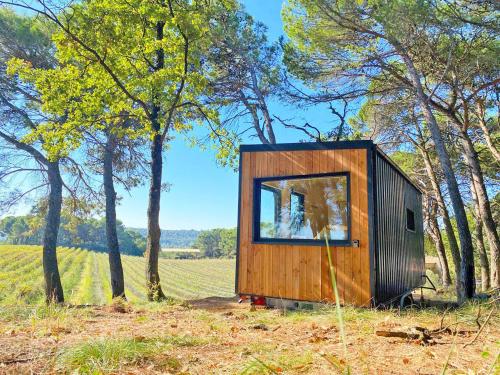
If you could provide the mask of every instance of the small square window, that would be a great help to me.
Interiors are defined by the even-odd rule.
[[[415,232],[416,229],[415,224],[415,217],[414,212],[410,209],[407,208],[406,211],[406,228],[407,230]]]

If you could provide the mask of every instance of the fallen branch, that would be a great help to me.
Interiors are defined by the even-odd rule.
[[[51,350],[51,352],[45,354],[41,354],[37,356],[30,357],[24,358],[13,358],[5,360],[0,360],[0,364],[3,365],[9,365],[18,363],[22,363],[31,362],[36,360],[54,355],[54,354]]]
[[[421,340],[421,344],[427,345],[432,344],[434,338],[440,338],[439,334],[444,333],[450,334],[455,336],[460,335],[467,335],[478,332],[477,331],[463,330],[457,330],[459,329],[452,330],[450,327],[458,324],[462,322],[457,322],[447,327],[434,329],[435,330],[429,330],[424,327],[415,326],[407,331],[396,331],[378,330],[374,333],[378,336],[385,337],[394,337],[412,340]]]
[[[491,317],[494,310],[495,310],[495,306],[494,308],[492,308],[485,321],[474,337],[470,342],[464,344],[463,347],[464,348],[468,346],[473,344],[477,339],[481,333],[484,329]]]
[[[427,345],[432,344],[433,337],[430,332],[426,329],[422,327],[415,327],[408,332],[396,331],[390,331],[382,330],[376,331],[376,336],[389,337],[395,337],[407,339],[412,340],[420,340],[423,345]]]
[[[388,337],[395,337],[409,339],[419,339],[421,334],[417,333],[412,333],[397,331],[387,331],[381,330],[375,332],[377,336]]]

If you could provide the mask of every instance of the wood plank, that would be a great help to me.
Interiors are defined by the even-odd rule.
[[[313,272],[312,279],[312,291],[311,296],[312,300],[321,300],[321,273],[322,269],[321,256],[322,254],[321,247],[314,247],[311,254],[312,256],[310,262],[310,267]]]
[[[273,294],[283,299],[286,294],[286,247],[278,245],[273,247],[273,271],[274,275],[273,286]],[[289,152],[276,152],[275,154],[277,158],[273,165],[273,174],[277,176],[286,175],[287,164],[291,164],[286,160],[292,156]]]
[[[280,153],[281,157],[280,164],[279,162],[280,168],[280,175],[292,175],[293,173],[294,165],[293,152],[287,151],[285,152]]]
[[[302,299],[305,300],[312,300],[314,293],[313,288],[314,280],[315,274],[314,276],[315,271],[313,267],[314,249],[307,249],[300,247],[301,251],[302,266],[301,269],[301,287],[300,287]],[[316,173],[315,164],[315,159],[317,155],[317,152],[311,151],[307,151],[305,154],[305,161],[304,159],[305,166],[304,174],[311,174]]]
[[[242,163],[241,168],[241,179],[240,214],[240,226],[239,234],[240,238],[239,245],[239,260],[238,283],[238,291],[244,293],[248,291],[247,282],[248,278],[247,271],[248,266],[247,261],[249,249],[249,245],[248,226],[245,220],[246,218],[247,209],[249,206],[249,190],[248,192],[250,181],[250,155],[247,153],[242,153],[240,162]]]
[[[360,241],[365,244],[361,249],[360,255],[361,257],[361,286],[362,296],[361,300],[363,305],[368,306],[370,305],[371,296],[370,283],[370,273],[369,244],[368,221],[368,190],[367,167],[367,150],[360,150],[361,157],[358,159],[360,174],[359,186],[360,208],[360,224],[363,229],[360,234]]]
[[[274,259],[278,259],[277,270],[278,277],[276,295],[280,298],[285,298],[286,292],[286,268],[285,259],[286,259],[285,255],[286,247],[281,245],[276,246],[278,256]]]
[[[265,263],[263,268],[264,274],[264,289],[262,294],[268,296],[275,295],[273,288],[273,260],[274,246],[270,245],[264,245],[264,254],[265,254],[263,258]]]
[[[259,295],[264,295],[266,287],[266,272],[268,269],[268,263],[266,260],[267,250],[265,245],[260,244],[254,248],[256,249],[255,253],[256,257],[255,271],[257,275],[257,290],[256,290]],[[257,152],[258,160],[257,177],[265,177],[270,175],[268,172],[267,162],[270,152]]]
[[[269,245],[265,245],[265,255],[264,259],[266,263],[264,269],[264,283],[265,285],[263,295],[270,296],[275,296],[275,287],[276,282],[274,279],[274,267],[277,263],[274,259],[274,254],[277,246]],[[276,175],[275,170],[275,161],[277,160],[278,154],[274,152],[270,152],[267,156],[267,161],[266,176],[272,176]]]
[[[338,247],[336,252],[337,254],[336,273],[337,285],[339,296],[341,303],[345,303],[345,294],[346,282],[344,266],[345,266],[345,247]],[[336,172],[343,172],[348,171],[348,167],[346,169],[345,154],[344,150],[336,150],[335,163]]]
[[[328,284],[329,278],[328,274],[329,272],[328,261],[325,247],[322,246],[319,251],[320,273],[319,271],[320,285],[320,300],[326,300],[328,296]],[[319,173],[329,173],[329,155],[330,155],[328,150],[321,150],[319,153],[320,157],[319,161],[320,165],[319,169]]]
[[[298,299],[303,300],[308,300],[309,295],[308,284],[307,276],[309,271],[307,266],[308,262],[309,256],[305,250],[307,248],[299,248],[295,245],[295,249],[301,249],[297,251],[299,264],[299,282]]]
[[[292,262],[292,285],[291,292],[292,298],[297,299],[301,299],[301,265],[302,267],[301,258],[301,247],[295,246],[289,246],[291,254]],[[292,154],[292,175],[297,175],[305,173],[304,160],[305,162],[305,155],[303,151],[293,151]]]
[[[351,235],[353,240],[360,240],[360,218],[359,195],[359,150],[351,150]],[[352,288],[351,303],[359,305],[361,298],[361,285],[360,254],[361,248],[357,248],[351,247],[351,272],[350,272],[352,283]]]
[[[249,190],[249,204],[245,216],[246,224],[248,228],[249,250],[247,264],[248,262],[247,275],[248,280],[247,283],[248,288],[250,288],[249,293],[253,293],[256,289],[257,283],[256,279],[255,266],[255,250],[252,244],[253,228],[253,178],[256,174],[256,164],[257,162],[256,153],[250,153],[250,165]]]
[[[326,272],[324,275],[323,279],[325,294],[326,298],[330,301],[335,301],[330,274],[327,251],[326,246],[324,249],[324,261],[326,265]],[[327,171],[330,172],[336,172],[340,171],[340,167],[338,164],[338,159],[336,150],[328,150]],[[337,273],[338,263],[338,255],[339,247],[331,247],[330,249],[332,258],[332,262],[334,266],[335,273]]]

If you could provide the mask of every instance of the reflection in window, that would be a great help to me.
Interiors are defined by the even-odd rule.
[[[304,194],[292,191],[290,195],[290,228],[292,236],[297,235],[300,231],[304,224],[305,219],[304,204],[305,197]]]
[[[261,211],[260,230],[261,236],[268,238],[275,238],[277,231],[280,221],[279,219],[281,206],[281,198],[280,191],[274,188],[269,186],[263,185],[261,189],[261,205],[262,209]]]
[[[346,174],[332,176],[305,177],[282,179],[273,178],[259,180],[256,184],[256,189],[260,189],[260,207],[256,207],[259,215],[259,227],[260,233],[256,233],[256,239],[280,239],[319,240],[324,239],[324,230],[326,229],[330,240],[348,240],[348,178]]]

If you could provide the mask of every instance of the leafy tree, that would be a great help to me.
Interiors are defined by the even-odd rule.
[[[473,250],[471,236],[463,203],[453,166],[431,104],[435,86],[430,89],[423,82],[423,61],[419,60],[418,46],[424,45],[428,37],[439,38],[448,20],[435,5],[441,3],[430,1],[400,1],[388,2],[384,1],[358,2],[335,0],[292,0],[285,7],[283,14],[285,29],[291,40],[287,48],[288,56],[286,60],[290,69],[308,82],[320,84],[324,82],[347,94],[351,94],[357,87],[369,92],[371,83],[388,78],[404,86],[415,97],[429,130],[446,182],[457,224],[460,239],[461,255],[461,271],[457,277],[459,301],[473,297],[475,288]]]
[[[220,233],[220,238],[219,247],[221,250],[223,256],[227,258],[232,258],[236,256],[237,228],[233,228],[231,229],[222,229]]]
[[[48,123],[43,132],[62,139],[72,147],[81,140],[78,128],[90,118],[115,119],[126,113],[140,123],[145,136],[150,140],[150,182],[148,216],[148,237],[146,255],[146,277],[149,300],[159,300],[165,297],[161,288],[158,270],[158,255],[160,248],[160,234],[159,215],[162,184],[163,148],[174,132],[191,129],[190,121],[216,120],[217,113],[204,107],[199,99],[206,89],[206,79],[202,70],[201,54],[208,42],[204,36],[207,32],[214,12],[231,6],[231,1],[210,2],[202,0],[192,1],[170,1],[90,1],[65,7],[61,12],[57,12],[41,0],[31,3],[15,2],[16,6],[29,10],[43,16],[57,26],[58,30],[54,39],[56,44],[60,68],[49,72],[27,72],[22,66],[17,68],[27,74],[32,74],[34,79],[50,99],[50,112],[66,114],[68,126],[63,129]],[[70,97],[77,97],[78,101],[66,101]],[[102,105],[103,99],[107,105]]]
[[[484,170],[477,150],[481,140],[474,134],[477,128],[481,128],[487,144],[491,136],[485,123],[485,113],[481,110],[495,111],[497,105],[491,106],[499,81],[497,76],[498,66],[498,22],[498,14],[493,4],[487,2],[472,5],[459,2],[452,4],[435,2],[439,12],[434,15],[433,23],[439,26],[440,34],[437,38],[430,33],[425,34],[413,49],[419,63],[422,76],[425,81],[433,109],[438,113],[437,120],[441,123],[446,123],[456,134],[461,148],[462,158],[469,171],[470,182],[477,198],[478,216],[482,222],[491,253],[492,261],[492,283],[495,287],[500,285],[500,258],[500,243],[495,222],[493,218],[487,191]],[[494,157],[496,149],[492,143],[489,149]],[[494,163],[498,169],[498,159]],[[432,61],[432,64],[425,64],[426,61]]]
[[[56,66],[51,39],[52,30],[46,23],[31,17],[20,16],[7,9],[0,9],[0,146],[2,150],[0,157],[0,182],[16,187],[1,200],[1,209],[7,211],[15,204],[24,199],[34,197],[42,192],[48,197],[48,209],[46,213],[43,240],[43,264],[46,300],[60,302],[65,301],[57,263],[56,247],[59,228],[63,189],[71,190],[70,184],[63,182],[61,167],[70,167],[72,163],[57,152],[51,153],[47,150],[56,145],[57,140],[47,138],[39,131],[47,120],[64,127],[64,118],[60,116],[46,116],[41,108],[43,104],[40,93],[35,87],[8,73],[8,61],[13,58],[22,58],[35,68],[50,69]],[[29,182],[29,186],[18,183],[21,181]]]
[[[278,94],[280,86],[280,79],[279,46],[275,43],[269,45],[266,35],[267,28],[260,22],[255,22],[251,16],[242,10],[232,13],[221,13],[218,27],[213,29],[211,33],[212,41],[208,56],[209,62],[212,69],[212,76],[211,85],[213,89],[213,100],[225,107],[226,117],[223,125],[227,127],[236,124],[238,128],[242,118],[249,118],[251,125],[249,129],[236,130],[237,136],[251,129],[253,134],[264,144],[273,144],[277,142],[273,127],[273,120],[267,101]]]
[[[7,216],[0,221],[0,231],[5,239],[6,243],[19,244],[28,244],[30,239],[29,235],[28,237],[29,225],[28,220],[24,217]]]
[[[74,200],[66,198],[64,202],[61,214],[61,223],[57,245],[68,247],[78,247],[103,252],[108,252],[106,219],[100,218],[95,218],[95,210],[81,201],[75,208]],[[39,245],[42,241],[45,224],[45,219],[47,208],[47,200],[43,199],[34,206],[29,214],[25,216],[8,216],[0,221],[0,232],[4,235],[6,243]],[[121,222],[117,220],[117,236],[119,244],[124,254],[142,256],[146,247],[144,236],[126,228]]]
[[[201,231],[193,245],[196,248],[200,250],[202,256],[210,258],[218,258],[222,257],[229,258],[234,257],[236,253],[236,228],[228,229],[220,228],[216,229]]]
[[[90,132],[84,128],[81,130],[85,133],[86,168],[98,175],[102,175],[103,181],[102,185],[105,199],[105,212],[107,247],[110,267],[110,275],[113,298],[118,297],[126,298],[122,262],[121,264],[119,233],[117,226],[116,212],[117,196],[115,188],[115,182],[122,185],[127,192],[142,182],[147,176],[146,163],[143,156],[143,147],[144,141],[140,138],[131,136],[131,130],[140,126],[125,113],[119,121],[109,122],[101,124],[102,129]]]
[[[220,230],[211,230],[209,231],[202,231],[199,235],[197,239],[194,244],[195,248],[199,249],[201,253],[204,257],[215,258],[221,256],[222,252],[219,246],[220,240]]]

